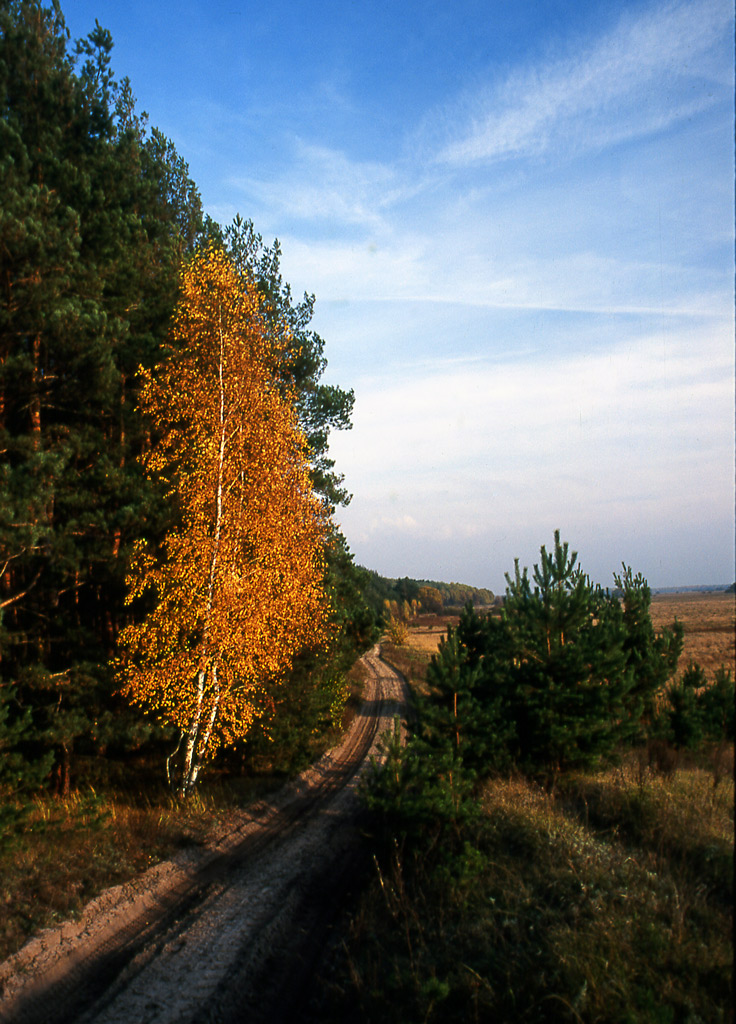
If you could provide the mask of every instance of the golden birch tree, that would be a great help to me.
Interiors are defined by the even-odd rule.
[[[327,512],[310,487],[306,447],[292,406],[269,368],[276,364],[274,332],[268,330],[260,295],[252,281],[242,279],[224,253],[211,249],[186,266],[168,358],[151,372],[142,371],[141,409],[151,421],[154,444],[146,459],[147,472],[166,481],[176,512],[176,527],[169,531],[159,554],[141,544],[133,557],[128,576],[128,603],[153,590],[156,602],[142,622],[129,626],[122,634],[121,676],[127,697],[180,729],[180,743],[167,764],[170,784],[183,796],[194,786],[201,766],[221,746],[242,737],[269,702],[269,683],[288,670],[297,651],[324,643],[328,605],[323,586]]]

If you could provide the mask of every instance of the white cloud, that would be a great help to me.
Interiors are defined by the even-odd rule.
[[[441,163],[459,165],[523,155],[541,155],[557,142],[573,150],[594,149],[661,130],[684,118],[692,116],[714,101],[701,90],[695,98],[686,82],[704,74],[718,78],[720,70],[709,59],[711,49],[726,36],[732,15],[723,2],[707,2],[670,4],[638,16],[624,15],[612,33],[589,44],[580,54],[550,60],[539,67],[521,69],[472,98],[467,96],[443,114],[443,124],[465,121],[464,129],[443,146],[436,159]]]
[[[463,236],[463,225],[438,242],[409,233],[391,243],[308,242],[289,236],[282,240],[289,265],[297,269],[297,279],[306,281],[323,302],[399,302],[462,305],[491,309],[529,309],[607,313],[647,313],[657,315],[729,315],[731,303],[722,272],[698,270],[664,261],[658,262],[586,251],[549,255],[494,253],[488,240]]]
[[[426,295],[428,291],[426,242],[418,237],[406,236],[392,243],[329,241],[306,241],[297,237],[287,236],[283,240],[286,261],[295,268],[299,278],[310,282],[309,287],[324,301],[384,301],[398,298],[409,300],[415,295]]]
[[[341,151],[296,140],[291,168],[277,179],[247,178],[233,178],[231,184],[267,208],[272,216],[342,225],[356,225],[375,230],[383,225],[383,212],[398,202],[416,195],[423,187],[419,180],[414,181],[391,165],[373,161],[355,161]]]
[[[390,532],[383,510],[392,507],[391,521],[406,523],[410,516],[414,534],[432,537],[448,531],[465,537],[513,522],[568,521],[571,512],[589,524],[599,518],[604,529],[618,527],[663,508],[677,522],[711,519],[730,506],[733,408],[731,360],[729,348],[706,332],[667,337],[655,335],[631,337],[614,350],[564,359],[548,356],[536,363],[449,365],[444,369],[367,386],[358,386],[353,432],[333,439],[333,454],[348,473],[348,485],[355,493],[354,504],[343,516],[349,539],[367,539]]]
[[[399,531],[400,533],[416,531],[418,524],[414,517],[409,515],[390,516],[383,514],[373,519],[370,525],[370,531],[383,530],[387,529],[393,532]]]

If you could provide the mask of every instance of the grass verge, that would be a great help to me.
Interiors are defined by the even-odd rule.
[[[485,784],[478,795],[478,813],[451,829],[410,839],[374,834],[375,856],[368,885],[345,919],[342,941],[323,970],[309,1019],[329,1024],[347,1019],[385,1024],[419,1022],[563,1022],[599,1024],[718,1024],[733,1020],[732,946],[734,793],[732,776],[713,784],[713,772],[683,763],[667,776],[646,770],[633,758],[615,769],[569,775],[553,794],[522,777],[499,778]],[[407,672],[406,657],[396,666]]]
[[[723,787],[701,807],[697,833],[693,832],[692,800],[701,790],[701,780],[682,770],[663,797],[661,784],[631,790],[611,774],[577,779],[583,793],[592,785],[607,808],[617,807],[617,826],[605,830],[585,822],[562,796],[552,796],[523,779],[497,780],[484,787],[481,817],[430,853],[397,842],[376,859],[372,882],[351,917],[345,942],[325,975],[320,1017],[324,1022],[348,1019],[389,1022],[454,1021],[602,1022],[640,1024],[715,1024],[732,1019],[731,907],[723,876],[733,849],[733,788]],[[642,829],[641,801],[647,809],[647,825]]]
[[[184,803],[178,802],[159,786],[151,786],[137,793],[83,787],[66,798],[37,796],[20,832],[0,845],[0,960],[5,959],[41,928],[78,916],[85,904],[108,887],[125,882],[153,864],[167,858],[184,846],[204,843],[207,833],[235,807],[242,807],[282,781],[265,777],[251,780],[209,781]]]

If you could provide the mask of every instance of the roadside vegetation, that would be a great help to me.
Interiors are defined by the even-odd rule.
[[[386,740],[388,761],[365,788],[373,859],[367,888],[345,922],[344,940],[323,970],[312,1019],[363,1021],[531,1021],[691,1024],[732,1020],[733,788],[733,682],[725,668],[706,678],[692,662],[677,674],[682,625],[653,630],[646,581],[624,570],[621,599],[595,590],[578,570],[575,557],[556,537],[553,552],[543,550],[532,580],[517,570],[509,582],[505,611],[491,619],[467,610],[432,657],[422,648],[423,622],[404,646],[384,645],[384,653],[412,682],[416,706],[408,744],[402,748],[398,731]],[[611,693],[581,698],[598,671],[596,689],[605,691],[615,670]],[[516,704],[512,679],[527,710]],[[733,608],[723,632],[732,631]],[[556,671],[563,658],[571,671]]]
[[[574,773],[554,795],[522,775],[487,781],[475,792],[473,810],[460,802],[456,813],[440,826],[426,824],[424,837],[384,834],[377,843],[372,885],[351,916],[346,943],[323,976],[323,990],[316,1019],[339,1022],[349,1006],[352,1019],[365,1021],[634,1022],[724,1022],[731,1019],[733,786],[730,779],[715,790],[707,770],[683,767],[667,778],[647,771],[643,780],[635,761],[601,773]]]
[[[213,827],[234,808],[245,805],[278,781],[265,779],[210,781],[183,805],[159,781],[150,768],[127,766],[125,787],[83,785],[64,798],[38,793],[29,804],[23,830],[0,847],[0,961],[15,951],[38,930],[76,917],[87,902],[105,889],[128,880],[187,845],[202,844]]]

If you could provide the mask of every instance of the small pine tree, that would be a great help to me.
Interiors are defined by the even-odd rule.
[[[683,626],[676,620],[671,627],[656,633],[651,619],[651,590],[641,574],[634,574],[629,566],[623,565],[621,574],[614,574],[614,579],[621,597],[625,630],[624,649],[633,684],[625,700],[633,741],[642,742],[651,736],[656,727],[658,701],[675,672],[683,645]]]
[[[735,703],[734,682],[730,672],[723,665],[716,671],[713,681],[702,690],[697,699],[705,737],[709,740],[717,743],[734,741],[734,719]]]
[[[552,553],[542,546],[540,563],[533,567],[533,589],[526,570],[520,573],[517,560],[514,579],[507,576],[507,595],[502,618],[513,655],[506,687],[517,724],[517,756],[520,767],[548,772],[552,778],[563,768],[592,764],[610,752],[626,731],[624,701],[633,684],[623,649],[625,634],[621,607],[599,587],[593,586],[577,565],[577,552],[570,552],[567,543],[562,544],[557,530]]]
[[[502,766],[506,760],[505,748],[514,730],[512,724],[504,720],[500,694],[486,683],[481,665],[471,663],[468,651],[461,642],[459,629],[450,628],[428,666],[427,677],[430,693],[417,699],[420,734],[432,749],[450,751],[468,769],[476,775],[483,775],[489,770]],[[473,615],[472,608],[465,615]]]
[[[705,673],[699,665],[691,663],[680,679],[670,684],[666,691],[666,704],[664,715],[666,726],[666,737],[676,749],[693,749],[699,745],[703,737],[703,725],[701,711],[698,700],[697,691],[706,686],[707,682]]]
[[[643,716],[676,665],[682,633],[676,629],[656,637],[649,616],[650,593],[645,580],[626,571],[621,583],[628,602],[622,605],[618,597],[591,582],[577,565],[577,553],[561,542],[557,530],[552,552],[543,546],[531,577],[516,561],[514,576],[506,575],[507,589],[501,617],[480,616],[471,608],[466,609],[458,628],[459,651],[468,671],[479,671],[479,680],[472,685],[473,697],[485,710],[492,706],[496,729],[502,736],[492,756],[502,761],[501,750],[521,768],[553,783],[559,772],[570,767],[592,765],[608,757],[619,744],[632,741],[640,732]],[[439,656],[432,671],[439,682],[443,668]]]

